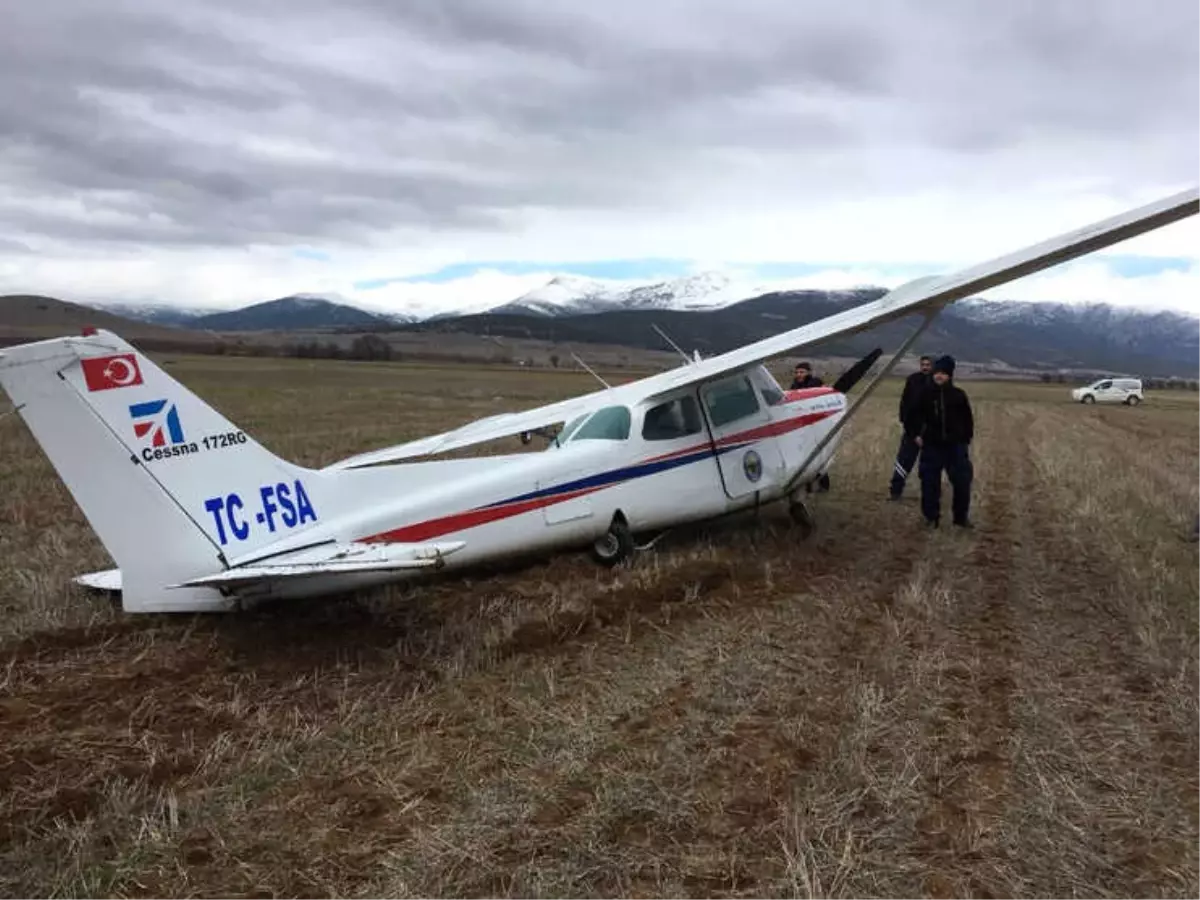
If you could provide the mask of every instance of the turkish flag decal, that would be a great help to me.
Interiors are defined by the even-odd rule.
[[[89,392],[140,385],[144,382],[134,354],[119,354],[105,357],[86,358],[81,361],[85,382]]]

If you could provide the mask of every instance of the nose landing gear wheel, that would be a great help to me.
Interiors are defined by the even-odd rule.
[[[793,500],[789,506],[789,513],[793,522],[800,534],[801,539],[806,539],[811,536],[815,528],[815,521],[809,508],[803,501]]]
[[[613,567],[631,556],[635,548],[633,537],[628,525],[622,519],[614,519],[610,526],[608,531],[593,543],[589,551],[593,560],[604,567]]]

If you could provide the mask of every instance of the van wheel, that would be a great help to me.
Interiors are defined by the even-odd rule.
[[[633,537],[628,525],[624,520],[615,516],[607,532],[595,541],[592,545],[589,552],[593,560],[603,566],[611,568],[615,566],[632,555],[635,549]]]
[[[1090,404],[1095,402],[1094,396],[1089,394],[1084,396],[1081,401],[1082,403],[1086,404]]]
[[[1137,406],[1140,402],[1140,397],[1132,396],[1127,400],[1127,404],[1131,406]]]

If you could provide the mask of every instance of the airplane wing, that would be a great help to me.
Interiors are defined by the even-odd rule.
[[[694,362],[627,384],[520,413],[506,414],[482,419],[446,433],[364,454],[333,464],[328,468],[350,468],[443,452],[556,424],[602,404],[634,403],[654,399],[687,386],[713,380],[791,352],[842,336],[852,334],[913,314],[933,310],[1000,285],[1068,261],[1196,214],[1200,211],[1200,188],[1192,188],[947,276],[932,276],[916,279],[871,302],[705,360]]]
[[[534,430],[569,421],[584,412],[597,406],[604,395],[620,389],[619,387],[599,391],[518,413],[505,413],[480,419],[451,431],[374,451],[370,451],[330,464],[327,469],[350,469],[407,458],[426,456]]]

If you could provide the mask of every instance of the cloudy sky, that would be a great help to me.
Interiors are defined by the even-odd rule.
[[[954,0],[737,0],[337,0],[104,0],[5,0],[0,56],[0,292],[38,292],[82,302],[114,300],[228,308],[297,292],[333,292],[373,307],[507,301],[559,272],[642,280],[716,269],[819,286],[891,283],[984,260],[1197,183],[1200,124],[1200,22],[1196,0]],[[1193,218],[1075,264],[993,291],[990,296],[1200,309],[1200,229]]]

